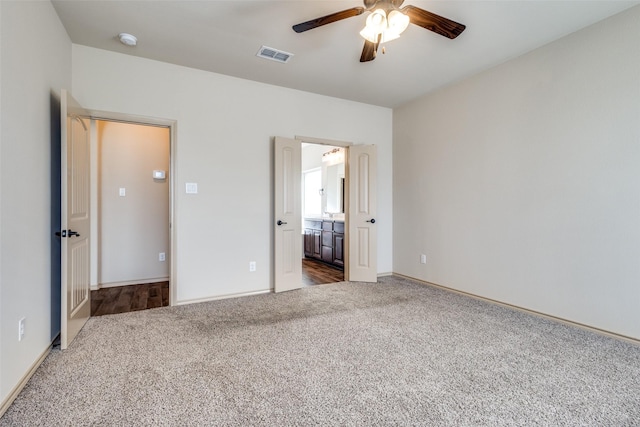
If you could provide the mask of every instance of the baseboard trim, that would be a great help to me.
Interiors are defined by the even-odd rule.
[[[636,345],[640,345],[640,339],[613,332],[555,316],[500,301],[459,290],[427,281],[398,273],[393,273],[394,276],[400,277],[415,281],[428,286],[432,286],[446,291],[455,293],[491,303],[499,305],[541,317],[561,323],[576,327],[606,336],[628,342]]]
[[[118,282],[102,283],[91,287],[91,290],[96,290],[106,288],[126,286],[152,283],[163,282],[169,281],[169,277],[159,277],[161,278],[143,279],[139,280]]]
[[[177,301],[174,305],[185,305],[206,302],[226,299],[243,297],[264,294],[272,292],[272,289],[268,289],[264,290],[254,291],[248,292],[231,294],[227,294],[218,296],[210,297],[199,298],[186,300]]]
[[[7,398],[2,401],[0,408],[0,418],[2,417],[21,392],[28,382],[33,375],[40,366],[45,359],[49,354],[52,348],[52,343],[47,348],[35,362],[31,366],[27,372],[22,378],[20,382],[14,387],[7,397]]]
[[[378,272],[377,277],[386,277],[394,275],[394,273],[392,272],[381,272],[383,273],[379,273]]]

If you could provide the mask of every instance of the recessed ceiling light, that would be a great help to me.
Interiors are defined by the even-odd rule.
[[[121,43],[128,46],[136,46],[137,42],[137,38],[134,36],[130,34],[126,33],[120,33],[118,37]]]

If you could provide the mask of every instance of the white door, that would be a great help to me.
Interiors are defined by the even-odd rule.
[[[90,223],[89,208],[90,204],[89,145],[89,115],[66,91],[62,90],[61,99],[61,245],[61,348],[65,350],[87,321],[90,315],[90,271],[89,245]]]
[[[301,265],[302,251],[301,218],[301,142],[280,137],[276,137],[274,151],[274,232],[275,260],[274,287],[276,292],[298,289],[302,287],[302,269]]]
[[[348,208],[348,281],[377,282],[377,226],[376,222],[377,192],[376,178],[377,174],[377,164],[376,147],[372,145],[349,146],[348,152],[347,173],[349,183]]]

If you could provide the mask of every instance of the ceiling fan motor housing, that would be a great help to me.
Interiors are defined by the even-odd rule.
[[[399,8],[403,4],[404,0],[364,0],[364,5],[367,10],[372,10],[377,8],[381,8],[387,11]]]

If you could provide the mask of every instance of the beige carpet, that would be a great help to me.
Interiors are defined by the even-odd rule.
[[[345,425],[500,426],[623,426],[640,425],[640,347],[635,345],[400,278],[386,277],[377,284],[347,283],[312,287],[282,294],[272,294],[92,318],[67,352],[53,351],[2,419],[0,426],[198,426],[202,425],[259,426]]]

